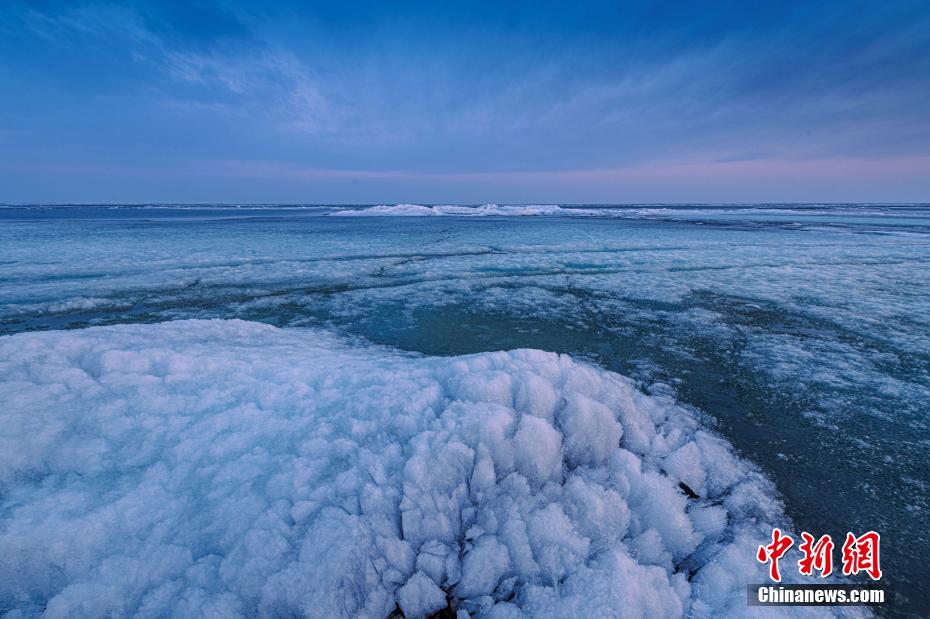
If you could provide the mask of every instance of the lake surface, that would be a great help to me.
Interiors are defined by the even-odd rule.
[[[144,206],[0,206],[0,334],[194,318],[237,318],[285,327],[318,327],[402,350],[441,356],[529,347],[567,353],[631,377],[648,393],[673,392],[773,480],[797,529],[842,540],[847,532],[880,531],[886,580],[904,600],[895,611],[930,614],[923,559],[930,554],[930,220],[928,205],[563,206],[437,207],[148,205]]]

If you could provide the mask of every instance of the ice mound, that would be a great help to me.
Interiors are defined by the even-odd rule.
[[[445,205],[426,206],[413,204],[398,204],[396,205],[379,205],[361,209],[341,210],[330,213],[331,216],[529,216],[546,215],[550,216],[561,215],[594,215],[596,211],[589,209],[568,209],[555,205],[508,205],[486,204],[479,206]]]
[[[329,334],[239,321],[182,321],[0,337],[0,401],[5,402],[0,427],[0,614],[7,616],[244,616],[385,617],[397,611],[421,618],[450,605],[463,616],[514,617],[628,616],[658,617],[746,615],[745,583],[765,581],[765,569],[754,561],[755,547],[782,518],[769,483],[669,397],[643,395],[627,378],[536,349],[451,358],[425,358],[344,342]],[[701,498],[689,499],[681,483]],[[768,615],[800,609],[767,609]]]

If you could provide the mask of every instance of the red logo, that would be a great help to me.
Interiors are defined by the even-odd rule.
[[[782,557],[794,543],[793,539],[789,536],[783,535],[780,529],[774,528],[772,535],[772,543],[765,546],[759,546],[757,553],[757,559],[762,563],[770,563],[770,578],[776,582],[781,582],[781,577],[778,562]]]
[[[842,549],[842,573],[847,576],[865,572],[874,580],[879,580],[882,576],[880,565],[880,535],[874,531],[870,531],[858,537],[849,531]],[[833,556],[834,544],[830,535],[824,535],[817,539],[809,532],[801,532],[802,542],[798,547],[803,556],[797,563],[801,575],[812,576],[815,570],[823,577],[829,576],[833,570]],[[769,564],[770,578],[777,583],[782,581],[778,562],[794,544],[794,538],[783,533],[778,527],[772,531],[772,540],[770,544],[759,546],[756,558],[760,563]]]
[[[803,575],[812,576],[814,568],[820,572],[820,577],[825,577],[832,573],[832,552],[834,547],[834,543],[829,535],[824,535],[814,543],[814,536],[806,532],[802,532],[801,535],[804,541],[800,544],[799,548],[804,555],[798,563],[799,567],[799,572]]]
[[[873,580],[879,580],[882,576],[879,553],[880,535],[874,531],[870,531],[857,538],[851,532],[847,533],[847,537],[842,549],[843,561],[842,571],[844,575],[854,575],[862,571],[866,572]]]

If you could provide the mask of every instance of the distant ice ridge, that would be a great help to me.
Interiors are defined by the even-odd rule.
[[[765,581],[764,567],[754,561],[755,548],[784,516],[770,483],[668,395],[645,396],[627,378],[551,353],[524,349],[450,358],[418,357],[342,341],[318,330],[286,330],[244,321],[182,321],[0,337],[0,401],[5,402],[0,433],[0,611],[15,616],[238,616],[385,617],[398,608],[408,617],[423,617],[450,604],[463,616],[510,617],[624,616],[657,617],[746,616],[745,583]],[[824,615],[829,609],[768,608],[765,616]],[[701,498],[688,499],[681,482]]]
[[[444,205],[426,206],[414,204],[398,204],[396,205],[380,205],[359,209],[335,211],[329,214],[335,216],[508,216],[569,215],[594,215],[598,212],[593,209],[569,209],[556,205],[508,205],[486,204],[478,206]]]
[[[912,217],[920,213],[908,211],[899,212],[877,207],[866,207],[862,205],[769,205],[702,205],[693,207],[660,205],[622,205],[586,207],[551,205],[500,205],[491,203],[478,206],[470,205],[428,205],[410,204],[382,205],[353,208],[342,208],[326,213],[331,216],[347,217],[392,216],[403,217],[426,216],[457,216],[461,217],[506,216],[612,217],[625,218],[699,219],[719,217],[731,218],[735,217],[758,218],[787,217],[798,218],[802,221],[814,217],[834,217],[843,216],[862,217],[879,216],[892,219]]]

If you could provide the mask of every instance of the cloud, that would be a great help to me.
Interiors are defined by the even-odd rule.
[[[297,58],[287,52],[262,50],[252,55],[231,57],[212,54],[166,50],[164,71],[174,80],[200,87],[200,91],[179,97],[168,94],[162,103],[178,107],[210,105],[231,114],[267,117],[283,129],[300,131],[311,135],[340,130],[342,119],[321,91],[311,73]]]
[[[234,19],[228,17],[226,26],[217,33],[212,12],[205,31],[212,35],[203,40],[204,32],[197,29],[194,41],[187,30],[193,27],[174,10],[164,13],[171,4],[149,6],[102,4],[79,4],[46,11],[26,5],[18,11],[11,12],[10,19],[18,24],[17,35],[37,38],[54,49],[99,61],[101,51],[110,57],[105,61],[111,70],[119,69],[126,78],[121,84],[124,96],[156,95],[158,103],[179,110],[208,109],[235,117],[262,116],[288,130],[296,129],[310,134],[339,130],[340,125],[308,67],[293,54],[256,39]],[[229,33],[237,34],[232,45]],[[84,83],[79,86],[93,88],[93,84]]]
[[[618,170],[694,162],[729,162],[752,157],[771,161],[904,159],[930,155],[930,81],[930,11],[904,1],[851,13],[842,4],[766,6],[729,11],[718,8],[667,10],[633,4],[620,8],[592,4],[583,15],[565,7],[541,3],[531,11],[515,6],[470,10],[452,6],[389,11],[375,4],[350,9],[201,2],[186,8],[151,2],[31,5],[19,3],[4,28],[13,35],[0,45],[10,59],[0,74],[0,87],[23,95],[0,103],[6,119],[0,131],[17,144],[17,161],[51,162],[96,151],[99,163],[152,167],[152,159],[195,165],[207,160],[272,161],[286,168],[380,172],[393,180],[401,169],[428,179],[457,174],[531,175],[537,171]]]

